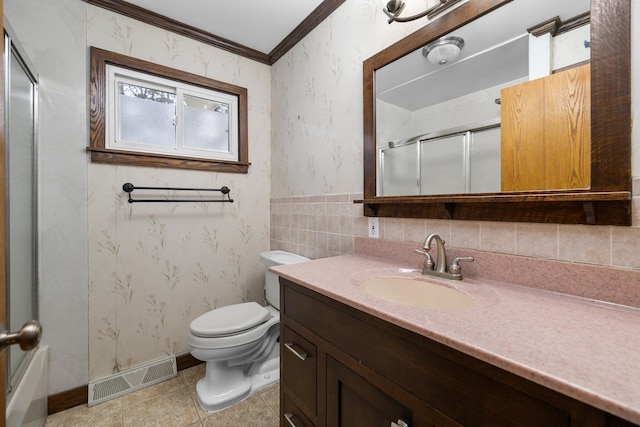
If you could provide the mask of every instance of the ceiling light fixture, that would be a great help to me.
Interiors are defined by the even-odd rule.
[[[422,52],[427,61],[434,64],[444,65],[453,61],[458,57],[464,45],[464,41],[461,37],[445,36],[430,43],[424,47]]]
[[[409,22],[426,16],[430,19],[462,0],[436,0],[435,5],[428,7],[426,11],[407,17],[401,17],[399,16],[405,8],[405,3],[401,0],[388,0],[383,11],[389,18],[388,23],[397,22]]]

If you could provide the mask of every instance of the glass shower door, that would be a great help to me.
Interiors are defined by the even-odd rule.
[[[37,77],[26,56],[21,54],[20,46],[11,35],[10,28],[5,28],[5,54],[4,58],[5,72],[5,155],[6,183],[5,187],[6,219],[7,323],[6,327],[10,330],[19,330],[23,324],[38,317],[37,308],[37,237],[36,158],[37,84]],[[9,393],[17,383],[29,363],[31,352],[25,352],[17,346],[10,346],[8,350],[8,374],[7,385]]]

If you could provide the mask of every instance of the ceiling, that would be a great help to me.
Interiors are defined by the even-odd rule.
[[[429,64],[423,56],[421,48],[376,71],[376,98],[412,111],[508,82],[528,77],[528,29],[556,16],[563,21],[570,19],[590,10],[590,0],[518,0],[507,4],[475,21],[454,31],[450,35],[463,38],[465,43],[460,56],[456,61],[444,66]]]
[[[84,0],[88,3],[105,8],[141,21],[160,27],[268,64],[273,63],[335,10],[344,0],[249,0],[230,1],[210,0]]]
[[[218,36],[267,54],[271,51],[307,17],[323,0],[272,0],[268,1],[256,0],[227,1],[220,0],[128,0],[133,4]]]

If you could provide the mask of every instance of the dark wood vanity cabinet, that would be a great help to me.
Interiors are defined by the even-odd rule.
[[[541,386],[422,336],[360,311],[287,280],[281,278],[281,426],[314,426],[413,427],[486,426],[551,427],[556,426],[627,427],[632,425],[590,406]]]

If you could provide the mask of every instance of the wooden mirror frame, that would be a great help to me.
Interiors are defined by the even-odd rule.
[[[491,193],[463,195],[411,196],[376,196],[376,184],[375,71],[416,49],[511,1],[507,0],[472,0],[446,14],[366,60],[363,65],[364,127],[364,198],[356,203],[364,203],[364,216],[549,223],[615,225],[631,225],[631,199],[632,195],[631,158],[631,83],[630,12],[631,0],[591,0],[591,188],[587,190]]]

